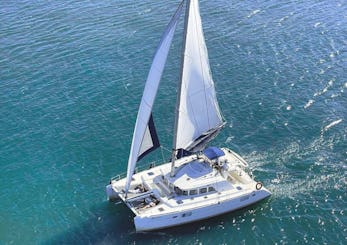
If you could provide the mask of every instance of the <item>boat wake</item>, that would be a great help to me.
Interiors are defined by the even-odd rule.
[[[294,141],[284,147],[275,147],[266,152],[253,152],[245,156],[253,170],[257,178],[261,178],[268,179],[269,183],[265,182],[273,194],[273,198],[286,198],[295,199],[299,195],[312,195],[321,192],[329,193],[329,190],[339,190],[347,186],[347,178],[346,171],[341,171],[341,169],[347,169],[347,167],[343,160],[343,152],[341,152],[341,161],[335,163],[330,159],[336,159],[336,155],[330,150],[343,144],[344,136],[335,134],[328,137],[324,137],[320,136],[305,144],[299,141]],[[342,122],[341,118],[324,127],[323,130],[326,131],[332,127]]]

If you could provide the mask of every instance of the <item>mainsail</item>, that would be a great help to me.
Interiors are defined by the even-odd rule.
[[[173,146],[175,150],[181,149],[194,151],[203,148],[208,141],[215,137],[224,124],[222,116],[217,102],[213,79],[211,74],[207,50],[204,37],[199,10],[199,5],[197,0],[187,1],[185,32],[185,39],[183,55],[181,80],[177,103],[176,122],[175,128],[176,132]]]
[[[130,185],[132,176],[135,170],[136,162],[153,148],[157,144],[153,140],[153,134],[151,134],[151,127],[153,133],[154,127],[153,122],[149,123],[150,121],[152,109],[166,61],[176,27],[183,8],[183,1],[182,1],[163,34],[161,40],[154,56],[153,60],[146,82],[142,98],[137,116],[128,162],[127,175],[127,179],[125,187],[125,191],[128,192]]]

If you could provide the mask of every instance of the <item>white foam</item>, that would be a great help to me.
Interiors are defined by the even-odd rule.
[[[305,104],[304,109],[305,109],[309,108],[315,101],[311,99]]]
[[[340,119],[337,119],[339,120],[334,121],[326,126],[325,126],[323,130],[326,131],[330,129],[332,127],[342,122],[344,120]]]
[[[333,79],[329,80],[329,81],[326,87],[324,88],[322,89],[324,90],[315,93],[314,96],[314,97],[319,96],[327,92],[330,87],[332,87],[333,83],[334,83],[334,79]]]
[[[255,15],[261,11],[262,10],[258,9],[253,11],[246,17],[249,18]]]
[[[230,136],[226,139],[225,143],[230,143],[234,138],[234,136]]]
[[[282,17],[279,21],[280,23],[284,21],[289,18],[289,16],[286,16]]]
[[[318,23],[315,23],[314,27],[317,28],[320,24],[321,26],[321,22],[316,22]]]

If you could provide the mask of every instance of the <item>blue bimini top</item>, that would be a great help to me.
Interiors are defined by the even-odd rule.
[[[216,147],[209,147],[207,148],[203,151],[204,155],[210,159],[211,160],[215,159],[221,156],[224,156],[225,154],[220,148]]]

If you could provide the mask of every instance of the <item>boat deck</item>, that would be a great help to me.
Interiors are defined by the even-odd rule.
[[[170,177],[171,163],[167,163],[138,173],[133,175],[133,179],[131,183],[130,191],[126,198],[124,193],[121,193],[125,185],[125,178],[117,181],[112,181],[112,187],[116,192],[120,193],[119,196],[137,216],[154,216],[172,213],[192,210],[206,206],[227,201],[234,198],[239,198],[243,196],[248,196],[251,192],[255,190],[256,182],[242,169],[248,165],[242,158],[235,153],[227,149],[222,149],[225,155],[214,162],[198,155],[194,155],[177,160],[176,165],[175,177]]]

